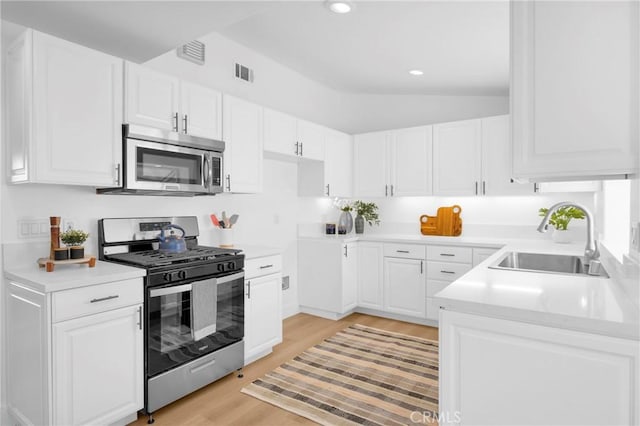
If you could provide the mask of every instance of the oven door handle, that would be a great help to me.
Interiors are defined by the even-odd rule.
[[[218,278],[214,278],[216,285],[217,285],[225,283],[239,279],[243,279],[245,275],[243,270],[242,272],[235,273],[233,274]]]
[[[149,294],[151,298],[155,297],[168,295],[180,293],[192,290],[192,284],[186,284],[184,285],[167,287],[156,289],[151,289]]]

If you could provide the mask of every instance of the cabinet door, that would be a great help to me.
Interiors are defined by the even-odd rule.
[[[110,424],[143,408],[143,344],[142,305],[137,305],[96,314],[58,323],[53,325],[53,409],[55,424],[66,425],[89,424]]]
[[[358,287],[357,283],[358,273],[358,252],[357,243],[347,243],[343,245],[342,270],[342,314],[356,307],[358,300]]]
[[[245,359],[250,358],[254,355],[269,349],[282,341],[281,274],[273,274],[245,281],[246,288],[245,299]]]
[[[125,118],[126,123],[143,125],[170,131],[179,131],[179,88],[180,83],[178,78],[160,73],[151,69],[127,62],[125,66],[126,91]]]
[[[388,195],[388,166],[387,143],[389,136],[389,132],[376,132],[364,134],[356,135],[354,139],[354,188],[355,196],[362,197],[384,197]]]
[[[510,118],[508,115],[485,118],[481,120],[482,132],[482,182],[480,192],[484,195],[530,195],[534,193],[534,188],[532,184],[524,184],[515,182],[512,178],[511,155],[510,124]]]
[[[358,253],[358,257],[357,262],[358,266],[357,270],[358,290],[358,305],[362,307],[367,308],[382,310],[383,306],[383,244],[359,242],[357,247]]]
[[[262,191],[263,146],[262,141],[262,108],[258,105],[225,94],[223,110],[224,124],[223,128],[224,140],[226,144],[224,156],[224,190],[228,192],[253,193],[258,193]]]
[[[9,172],[10,182],[24,182],[35,179],[35,177],[30,165],[30,153],[31,113],[30,115],[32,84],[32,47],[33,31],[25,31],[8,47],[4,60],[5,83],[3,88],[4,92],[4,107],[7,115],[3,122],[5,133],[4,139],[7,146],[6,154],[8,158],[7,165]]]
[[[455,195],[479,195],[481,176],[480,172],[481,162],[480,154],[481,144],[481,129],[480,120],[469,120],[456,122],[433,125],[433,194],[446,196]]]
[[[297,138],[297,121],[295,117],[272,109],[264,108],[264,149],[271,152],[288,155],[294,157],[299,155],[299,146]]]
[[[391,147],[391,187],[389,192],[391,196],[419,196],[432,194],[432,126],[426,126],[397,130],[393,132]]]
[[[499,250],[500,249],[490,248],[473,248],[473,259],[472,266],[474,267],[485,260]]]
[[[564,2],[526,1],[511,3],[511,103],[514,176],[520,178],[540,178],[559,181],[569,178],[628,174],[638,172],[638,144],[640,128],[640,36],[640,3],[636,1],[604,2]]]
[[[33,32],[33,100],[34,118],[33,129],[34,151],[30,153],[36,157],[36,182],[98,186],[103,185],[114,186],[116,165],[121,162],[122,129],[122,71],[123,63],[121,59],[41,33]]]
[[[323,161],[325,160],[324,140],[325,136],[326,128],[317,124],[303,120],[297,119],[297,141],[300,143],[299,148],[299,153],[301,157],[308,159]]]
[[[462,413],[463,423],[471,425],[531,425],[535,424],[626,425],[638,425],[638,369],[640,365],[637,341],[629,340],[455,312],[447,310],[440,310],[440,413]],[[492,391],[487,392],[487,384]]]
[[[216,90],[183,81],[180,85],[181,107],[181,130],[185,133],[196,136],[218,140],[222,140],[222,94]]]
[[[324,163],[325,185],[325,190],[324,195],[332,197],[351,197],[353,193],[353,137],[347,134],[327,129],[325,141],[325,159]]]
[[[389,312],[424,318],[425,318],[426,300],[425,262],[423,260],[387,257],[384,257],[384,310]]]

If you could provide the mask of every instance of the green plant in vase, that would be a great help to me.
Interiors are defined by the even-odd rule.
[[[551,214],[549,222],[555,229],[554,233],[552,236],[554,240],[559,243],[566,243],[570,242],[570,237],[567,231],[569,223],[574,219],[580,220],[585,218],[585,214],[581,209],[571,206],[564,207],[561,207]],[[547,208],[539,208],[539,216],[545,216],[549,209]]]
[[[89,234],[81,230],[71,229],[71,228],[60,234],[60,239],[62,243],[69,247],[71,259],[80,259],[84,258],[84,249],[83,245],[89,236]]]
[[[377,210],[378,210],[378,206],[374,202],[368,203],[364,202],[358,199],[353,205],[353,209],[355,210],[357,215],[355,221],[356,233],[361,235],[364,231],[364,224],[365,220],[371,227],[374,223],[378,226],[380,222]]]

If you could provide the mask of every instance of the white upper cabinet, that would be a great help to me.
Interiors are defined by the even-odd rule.
[[[390,144],[391,163],[390,178],[390,192],[392,196],[409,196],[432,195],[432,126],[424,126],[403,129],[392,132]]]
[[[180,102],[179,91],[180,82],[178,78],[164,74],[148,68],[127,62],[125,67],[126,91],[125,119],[126,123],[143,125],[170,131],[179,131],[179,106]]]
[[[181,80],[173,76],[164,74],[148,68],[127,62],[125,67],[126,91],[125,119],[126,123],[133,123],[196,136],[220,140],[222,135],[222,123],[221,110],[222,94],[216,90]]]
[[[354,139],[354,188],[355,196],[362,197],[384,197],[389,194],[388,171],[388,156],[387,143],[390,137],[390,132],[374,132],[370,133],[356,135]]]
[[[324,161],[324,141],[326,128],[324,127],[269,108],[264,108],[264,149],[267,151],[292,157],[303,158]]]
[[[296,118],[290,115],[274,110],[268,108],[264,108],[264,150],[285,155],[299,156],[299,145],[297,141],[297,122]]]
[[[6,57],[6,86],[5,107],[7,112],[6,133],[8,144],[8,165],[11,182],[31,182],[96,186],[113,185],[118,183],[117,171],[121,162],[123,90],[122,69],[124,63],[121,59],[63,40],[28,29],[8,49]]]
[[[180,87],[182,122],[182,131],[186,134],[218,140],[222,140],[222,94],[215,90],[188,82],[182,81]]]
[[[299,147],[299,155],[303,158],[322,161],[325,160],[324,140],[325,136],[326,128],[317,124],[303,120],[297,119],[297,131]]]
[[[579,2],[511,1],[511,96],[513,163],[514,178],[558,181],[583,177],[604,177],[638,172],[638,142],[640,138],[640,36],[640,4],[636,1],[604,2]]]
[[[424,126],[390,131],[378,132],[356,135],[354,152],[355,192],[357,196],[383,197],[431,195],[432,191],[432,169],[431,165],[432,145],[432,126]]]
[[[516,182],[512,179],[511,168],[511,150],[510,127],[510,119],[509,115],[481,118],[481,144],[482,158],[481,163],[482,175],[482,179],[479,191],[482,195],[530,195],[535,192],[532,184],[525,184]]]
[[[263,139],[262,118],[263,108],[256,104],[228,95],[224,95],[223,109],[224,125],[223,139],[226,143],[224,155],[224,192],[253,193],[262,192],[263,148]]]
[[[324,169],[325,195],[332,197],[351,197],[353,194],[353,176],[352,172],[353,158],[353,137],[347,134],[329,129],[327,128],[325,142],[325,154]]]
[[[481,164],[480,160],[481,144],[481,123],[479,119],[469,120],[433,125],[433,195],[476,195],[480,193],[481,179]]]

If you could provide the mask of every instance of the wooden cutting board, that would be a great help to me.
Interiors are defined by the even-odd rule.
[[[462,221],[460,217],[461,207],[457,205],[449,207],[440,207],[437,211],[437,216],[422,215],[420,218],[421,226],[421,234],[426,235],[457,236],[461,235],[462,229]]]

